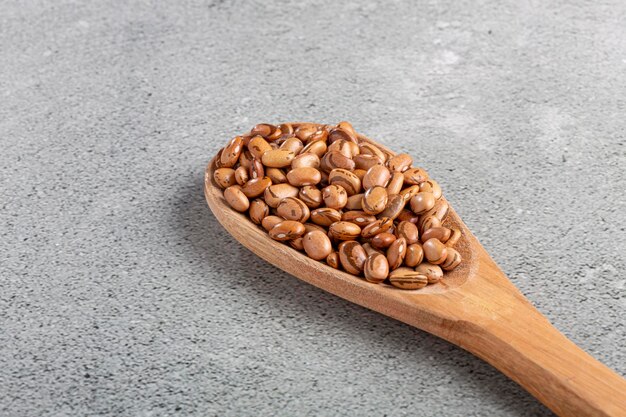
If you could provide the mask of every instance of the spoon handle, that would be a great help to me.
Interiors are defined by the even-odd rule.
[[[626,380],[582,350],[562,334],[537,310],[517,290],[508,280],[503,280],[504,275],[491,259],[481,264],[480,280],[457,294],[457,302],[459,307],[453,327],[443,337],[471,352],[491,364],[519,384],[559,416],[591,417],[608,416],[626,416]],[[509,284],[503,287],[503,281]]]

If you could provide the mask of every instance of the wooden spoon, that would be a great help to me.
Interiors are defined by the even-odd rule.
[[[304,281],[347,300],[394,318],[440,337],[472,353],[491,364],[523,387],[540,401],[560,416],[626,416],[626,380],[579,348],[558,331],[519,291],[502,272],[452,208],[445,222],[448,226],[460,229],[463,236],[455,247],[463,257],[463,263],[453,271],[447,273],[441,282],[415,291],[400,290],[388,285],[377,285],[313,260],[285,244],[272,240],[262,228],[254,224],[244,215],[230,208],[224,200],[222,191],[213,180],[213,160],[205,171],[205,194],[208,205],[218,220],[231,235],[251,251],[272,264]],[[391,151],[360,134],[358,139],[374,144],[387,154],[394,155]]]

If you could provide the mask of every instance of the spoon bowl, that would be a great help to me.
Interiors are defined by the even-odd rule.
[[[469,351],[491,364],[523,387],[558,415],[565,416],[626,416],[626,381],[582,350],[560,333],[531,304],[505,276],[451,206],[444,225],[461,230],[462,236],[455,246],[463,258],[462,263],[452,271],[445,273],[441,281],[418,290],[406,291],[384,284],[374,284],[310,258],[287,245],[271,239],[265,230],[251,222],[244,214],[235,211],[224,201],[223,192],[213,179],[214,161],[210,161],[205,173],[205,194],[207,202],[214,215],[229,233],[243,245],[260,257],[296,277],[340,297],[436,335]],[[389,155],[395,155],[391,150],[360,134],[359,140],[373,144]]]

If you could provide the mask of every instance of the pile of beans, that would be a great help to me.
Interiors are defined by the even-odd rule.
[[[461,263],[461,255],[453,248],[461,236],[460,230],[444,226],[449,207],[443,198],[441,188],[422,168],[412,166],[412,158],[406,154],[390,155],[359,137],[349,122],[341,122],[335,126],[308,123],[275,125],[258,124],[249,133],[233,138],[214,158],[214,180],[224,191],[224,198],[234,210],[247,213],[251,221],[262,226],[273,239],[290,244],[296,250],[303,251],[311,258],[365,279],[372,283],[387,283],[402,289],[419,289],[443,279],[444,272],[456,268]]]

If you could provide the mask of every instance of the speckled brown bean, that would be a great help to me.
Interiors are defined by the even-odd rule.
[[[284,220],[273,227],[269,232],[270,237],[275,240],[282,241],[286,241],[295,239],[302,236],[305,231],[304,225],[300,222],[289,220]]]
[[[322,157],[326,151],[327,150],[327,146],[325,142],[323,141],[314,141],[316,142],[311,142],[306,145],[301,151],[300,154],[308,153],[312,153],[317,155],[318,157]]]
[[[312,134],[307,138],[307,142],[311,142],[320,141],[326,142],[328,138],[328,131],[327,131],[323,129],[319,129]]]
[[[277,208],[277,214],[282,217],[288,220],[293,220],[298,221],[302,223],[306,222],[310,216],[310,211],[308,207],[304,202],[299,199],[295,197],[289,197],[282,200],[279,204]]]
[[[287,179],[290,184],[298,187],[318,184],[321,180],[321,173],[317,169],[309,167],[303,167],[290,170],[287,174]]]
[[[322,260],[327,258],[331,254],[333,250],[331,242],[327,235],[321,231],[313,231],[304,235],[303,240],[303,246],[306,253],[309,257],[315,260]]]
[[[460,230],[456,229],[452,229],[452,232],[450,238],[445,242],[446,246],[450,247],[454,247],[461,237],[461,233]]]
[[[398,237],[404,237],[408,245],[410,245],[419,242],[419,233],[418,229],[416,225],[407,221],[403,221],[398,224],[395,232]]]
[[[449,248],[444,245],[437,239],[432,238],[423,243],[423,247],[425,258],[431,263],[435,264],[439,264],[443,263],[446,259]]]
[[[402,173],[396,172],[394,172],[387,186],[387,191],[389,195],[392,195],[399,194],[402,189],[404,181],[404,177]]]
[[[294,132],[296,136],[297,137],[301,140],[303,141],[307,141],[310,136],[318,130],[317,126],[316,126],[312,124],[303,124],[298,127]]]
[[[422,243],[432,238],[437,238],[441,243],[446,243],[450,237],[451,233],[451,230],[445,227],[433,227],[426,230],[421,237]]]
[[[415,267],[415,270],[420,273],[427,276],[428,282],[430,284],[435,283],[439,281],[443,278],[443,273],[442,268],[438,265],[436,265],[426,262],[422,263]]]
[[[354,149],[350,142],[345,140],[339,140],[332,143],[328,148],[328,152],[339,152],[348,158],[352,158]]]
[[[357,210],[351,210],[343,213],[341,219],[343,221],[347,221],[355,224],[362,228],[375,221],[376,221],[376,217],[372,215],[369,215],[363,211]]]
[[[405,179],[406,184],[414,185],[418,185],[428,180],[429,178],[427,172],[420,168],[410,168],[403,172]]]
[[[241,186],[243,186],[249,179],[248,172],[245,167],[239,166],[235,171],[235,179],[237,184]]]
[[[326,153],[322,159],[322,166],[324,171],[329,172],[333,169],[338,168],[345,169],[349,171],[353,171],[355,167],[354,161],[342,153],[338,151],[332,151],[327,153]]]
[[[376,235],[370,240],[370,245],[376,249],[386,249],[396,240],[396,236],[393,234],[388,232],[384,232]]]
[[[285,220],[278,216],[270,215],[269,215],[262,220],[261,224],[264,229],[269,232],[275,225]]]
[[[354,137],[358,137],[357,133],[350,122],[344,121],[342,121],[337,124],[337,128],[339,128],[347,132],[353,136]]]
[[[361,245],[355,241],[347,241],[340,244],[338,248],[340,262],[344,270],[354,275],[359,275],[363,270],[364,265],[367,258],[367,254]]]
[[[262,163],[259,159],[254,158],[250,163],[250,164],[248,168],[249,179],[254,179],[261,178],[265,176],[265,168]]]
[[[392,219],[396,219],[402,212],[405,205],[406,204],[402,196],[396,194],[390,196],[384,210],[379,214],[379,217],[387,217]]]
[[[346,204],[344,208],[347,210],[361,210],[362,208],[362,199],[364,194],[363,193],[359,193],[348,197],[347,203]]]
[[[216,183],[220,188],[224,189],[228,187],[236,184],[235,170],[231,168],[219,168],[214,171],[213,177]]]
[[[411,198],[410,202],[411,210],[416,214],[421,214],[425,213],[434,207],[436,201],[432,193],[424,192],[420,192]]]
[[[320,158],[316,154],[312,153],[303,153],[295,157],[291,164],[292,169],[308,167],[312,168],[316,168],[316,169],[320,167]]]
[[[423,192],[431,192],[434,196],[436,200],[440,199],[442,195],[442,191],[439,185],[435,180],[430,179],[420,184],[420,191]]]
[[[249,198],[253,198],[262,195],[269,186],[272,185],[271,179],[268,177],[261,178],[251,179],[242,186],[242,190],[245,195]]]
[[[298,196],[308,207],[312,209],[317,208],[320,206],[323,200],[322,197],[322,192],[314,186],[305,186],[300,189]]]
[[[336,252],[331,252],[326,259],[326,263],[333,268],[338,269],[339,269],[339,254]]]
[[[407,170],[411,165],[413,161],[411,157],[407,154],[401,153],[403,154],[398,154],[389,159],[388,164],[389,169],[392,171],[401,173]]]
[[[361,235],[364,238],[370,238],[380,233],[389,231],[389,230],[393,225],[393,220],[389,218],[382,218],[372,223],[371,223],[362,230]]]
[[[293,137],[287,139],[281,144],[279,149],[283,150],[287,150],[292,152],[296,155],[298,155],[304,147],[303,143],[297,138]]]
[[[388,248],[386,254],[390,269],[396,269],[401,266],[404,259],[406,255],[407,246],[406,241],[402,236],[393,242]]]
[[[445,259],[441,265],[444,270],[450,271],[456,268],[461,262],[462,258],[459,252],[452,248],[447,248],[447,255]]]
[[[389,280],[392,285],[398,288],[409,290],[413,290],[420,289],[424,287],[428,284],[428,278],[424,275],[416,271],[411,268],[402,267],[397,269],[393,271],[389,274]]]
[[[385,162],[387,158],[386,154],[375,145],[365,142],[363,142],[359,145],[360,149],[360,153],[363,154],[367,154],[377,156],[383,163]]]
[[[380,158],[374,155],[364,154],[354,155],[353,160],[357,169],[368,171],[372,167],[378,165],[382,166],[383,162]]]
[[[387,259],[385,256],[379,253],[373,253],[367,257],[364,266],[363,270],[365,278],[368,282],[377,283],[377,284],[383,282],[387,277],[389,273],[389,267]]]
[[[327,207],[339,210],[343,208],[347,204],[348,196],[345,189],[341,186],[335,184],[331,184],[322,190],[322,198],[324,203]]]
[[[263,154],[268,151],[272,150],[272,148],[268,142],[261,136],[255,136],[248,142],[248,149],[252,155],[256,158],[260,160]]]
[[[342,186],[346,191],[349,196],[359,193],[361,189],[361,182],[359,178],[351,172],[343,169],[338,168],[331,171],[329,175],[329,183]]]
[[[341,213],[334,209],[325,207],[316,209],[311,212],[311,221],[318,225],[327,227],[336,222],[339,222],[341,219]]]
[[[264,153],[261,159],[263,164],[268,167],[281,168],[290,166],[291,162],[295,158],[295,154],[293,151],[281,149],[274,149]]]
[[[426,213],[427,216],[432,215],[436,217],[440,220],[442,221],[446,218],[449,211],[449,204],[444,200],[442,199],[437,201],[433,208]]]
[[[428,230],[432,228],[439,227],[442,225],[441,220],[440,220],[436,217],[432,215],[428,216],[429,215],[422,215],[420,218],[418,225],[419,230],[422,235]]]
[[[224,190],[224,197],[228,204],[235,210],[240,212],[244,212],[248,210],[250,203],[248,197],[242,192],[241,187],[237,185],[234,185],[229,187]]]
[[[353,223],[347,222],[339,221],[334,223],[329,226],[329,232],[331,236],[335,239],[340,240],[354,240],[358,238],[361,232],[361,228]]]
[[[333,128],[329,133],[328,139],[330,143],[332,143],[338,140],[345,140],[357,143],[358,140],[356,136],[349,131],[341,128]]]
[[[382,165],[375,165],[368,169],[363,179],[362,185],[365,190],[367,190],[375,186],[386,187],[391,177],[391,175],[388,168]]]
[[[267,176],[272,180],[272,184],[280,184],[285,183],[287,182],[287,178],[285,174],[281,169],[277,168],[267,168],[265,171],[266,176]]]
[[[362,205],[363,211],[371,215],[375,215],[382,212],[385,208],[388,201],[387,191],[384,187],[380,186],[374,186],[366,191],[362,200]]]
[[[249,214],[251,221],[256,224],[261,224],[264,218],[269,215],[269,208],[265,202],[261,199],[256,199],[250,203]]]
[[[243,139],[241,136],[237,136],[230,141],[223,150],[220,157],[221,167],[233,167],[237,162],[239,158],[243,148]]]
[[[275,184],[271,185],[265,190],[264,195],[264,200],[270,207],[274,208],[278,207],[279,203],[285,198],[290,197],[296,197],[299,192],[298,188],[286,183],[284,184]]]
[[[424,257],[423,247],[419,243],[415,243],[407,246],[407,251],[404,260],[405,265],[409,267],[414,267],[420,264]]]
[[[268,124],[257,124],[252,128],[250,133],[253,135],[259,135],[265,137],[269,136],[276,130],[276,126],[275,126]]]

